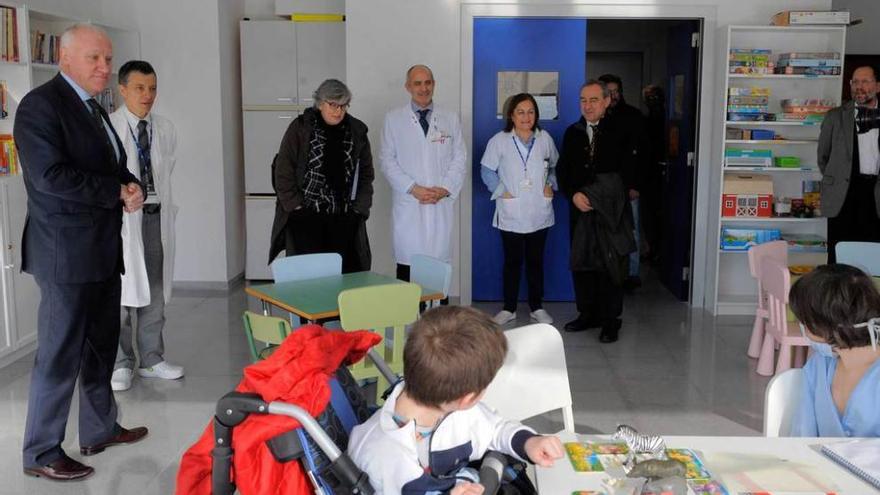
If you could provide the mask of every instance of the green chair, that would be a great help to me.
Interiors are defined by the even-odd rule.
[[[399,375],[403,373],[403,355],[406,326],[415,322],[418,318],[421,289],[419,285],[411,283],[400,283],[345,290],[338,295],[338,303],[342,328],[347,331],[367,329],[383,337],[382,347],[377,351],[392,370]],[[376,403],[382,404],[381,396],[389,384],[375,365],[367,358],[349,367],[352,374],[358,380],[377,378]],[[391,333],[390,339],[387,332],[390,327]]]
[[[266,358],[276,349],[291,332],[291,327],[288,321],[280,317],[266,316],[246,310],[243,315],[243,322],[253,362],[256,362]],[[262,344],[262,348],[258,350],[258,343]]]

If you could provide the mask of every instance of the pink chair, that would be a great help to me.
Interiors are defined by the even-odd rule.
[[[790,273],[788,267],[779,260],[771,258],[765,258],[761,263],[760,280],[766,299],[765,303],[768,314],[762,346],[757,365],[757,373],[764,376],[770,376],[774,374],[774,352],[777,344],[779,348],[779,353],[775,368],[776,375],[793,367],[798,368],[803,366],[809,344],[807,339],[800,332],[798,321],[788,321],[788,301],[790,285]]]
[[[762,259],[771,258],[781,261],[783,265],[787,265],[787,243],[783,241],[774,241],[753,246],[748,251],[749,268],[752,277],[756,280],[758,297],[757,308],[747,354],[750,358],[759,358],[765,331],[765,324],[768,314],[766,307],[766,299],[760,276]]]

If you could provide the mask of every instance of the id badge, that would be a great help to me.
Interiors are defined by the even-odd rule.
[[[532,183],[531,179],[522,179],[520,183],[519,188],[521,192],[531,191],[532,187]]]

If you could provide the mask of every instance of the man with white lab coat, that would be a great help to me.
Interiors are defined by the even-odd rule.
[[[126,390],[131,387],[136,361],[133,343],[136,337],[139,357],[138,375],[145,378],[177,379],[183,376],[184,368],[165,362],[162,333],[165,321],[164,305],[170,299],[174,254],[174,221],[177,209],[172,200],[170,178],[175,164],[176,132],[174,125],[167,119],[151,112],[157,93],[157,78],[153,67],[147,62],[134,60],[126,63],[119,70],[119,91],[126,103],[110,116],[111,123],[122,141],[128,158],[127,166],[130,172],[142,182],[146,193],[144,208],[136,212],[123,214],[122,239],[123,255],[126,271],[122,276],[121,315],[121,329],[117,359],[111,382],[113,391]]]
[[[466,174],[466,151],[458,115],[435,107],[432,99],[435,85],[432,71],[425,65],[415,65],[407,71],[405,87],[411,96],[411,101],[404,106],[391,111],[386,115],[380,156],[381,168],[393,191],[392,221],[394,254],[397,265],[397,279],[409,280],[411,257],[416,254],[428,255],[448,262],[452,260],[451,234],[454,223],[454,202],[460,191]]]

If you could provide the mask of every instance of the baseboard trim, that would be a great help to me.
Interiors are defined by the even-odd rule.
[[[230,280],[225,282],[219,281],[181,281],[175,280],[172,285],[174,292],[199,292],[222,293],[227,293],[244,286],[244,272],[241,272]]]
[[[11,352],[0,357],[0,369],[10,365],[28,355],[36,350],[37,344],[36,340],[34,340]]]

